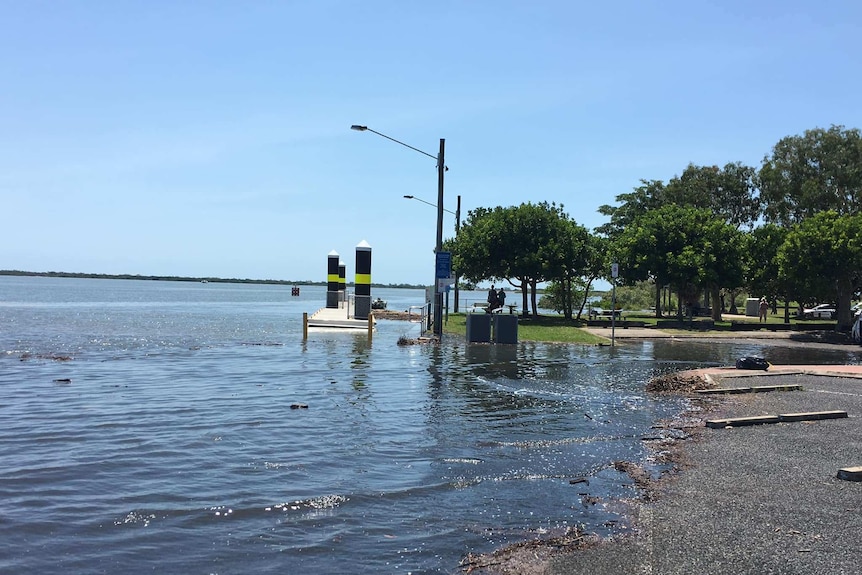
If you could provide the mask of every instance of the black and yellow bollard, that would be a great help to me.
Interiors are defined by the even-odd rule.
[[[356,246],[355,288],[354,319],[367,319],[371,311],[371,246],[364,240]]]
[[[343,261],[339,260],[339,301],[343,302],[347,302],[346,283],[346,267]]]
[[[338,308],[339,304],[338,300],[339,296],[339,256],[337,252],[333,250],[328,254],[326,308]]]

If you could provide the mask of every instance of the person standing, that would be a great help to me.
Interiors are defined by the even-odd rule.
[[[502,286],[497,293],[497,295],[498,307],[502,308],[505,304],[506,294]]]
[[[493,311],[498,307],[498,299],[497,292],[494,285],[492,284],[490,289],[488,292],[487,301],[488,305],[487,310],[489,313]]]
[[[767,322],[767,316],[769,308],[769,304],[765,296],[760,299],[759,306],[759,321]]]

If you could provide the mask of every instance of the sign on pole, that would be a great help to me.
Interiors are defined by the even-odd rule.
[[[436,278],[449,278],[451,275],[451,252],[438,252],[436,255]]]
[[[442,290],[445,288],[447,288],[455,283],[455,277],[446,277],[444,278],[437,278],[437,285],[438,291]]]
[[[619,269],[619,264],[617,263],[612,263],[611,268],[611,272],[612,278],[617,278],[619,274],[618,275]]]

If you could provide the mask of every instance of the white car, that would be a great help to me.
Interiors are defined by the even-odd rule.
[[[830,304],[820,304],[811,308],[807,308],[803,310],[802,317],[806,319],[834,319],[836,314],[836,307]]]

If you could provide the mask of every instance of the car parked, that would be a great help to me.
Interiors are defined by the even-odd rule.
[[[820,304],[811,308],[804,308],[802,314],[802,318],[807,319],[835,319],[836,315],[836,306],[829,304]]]

